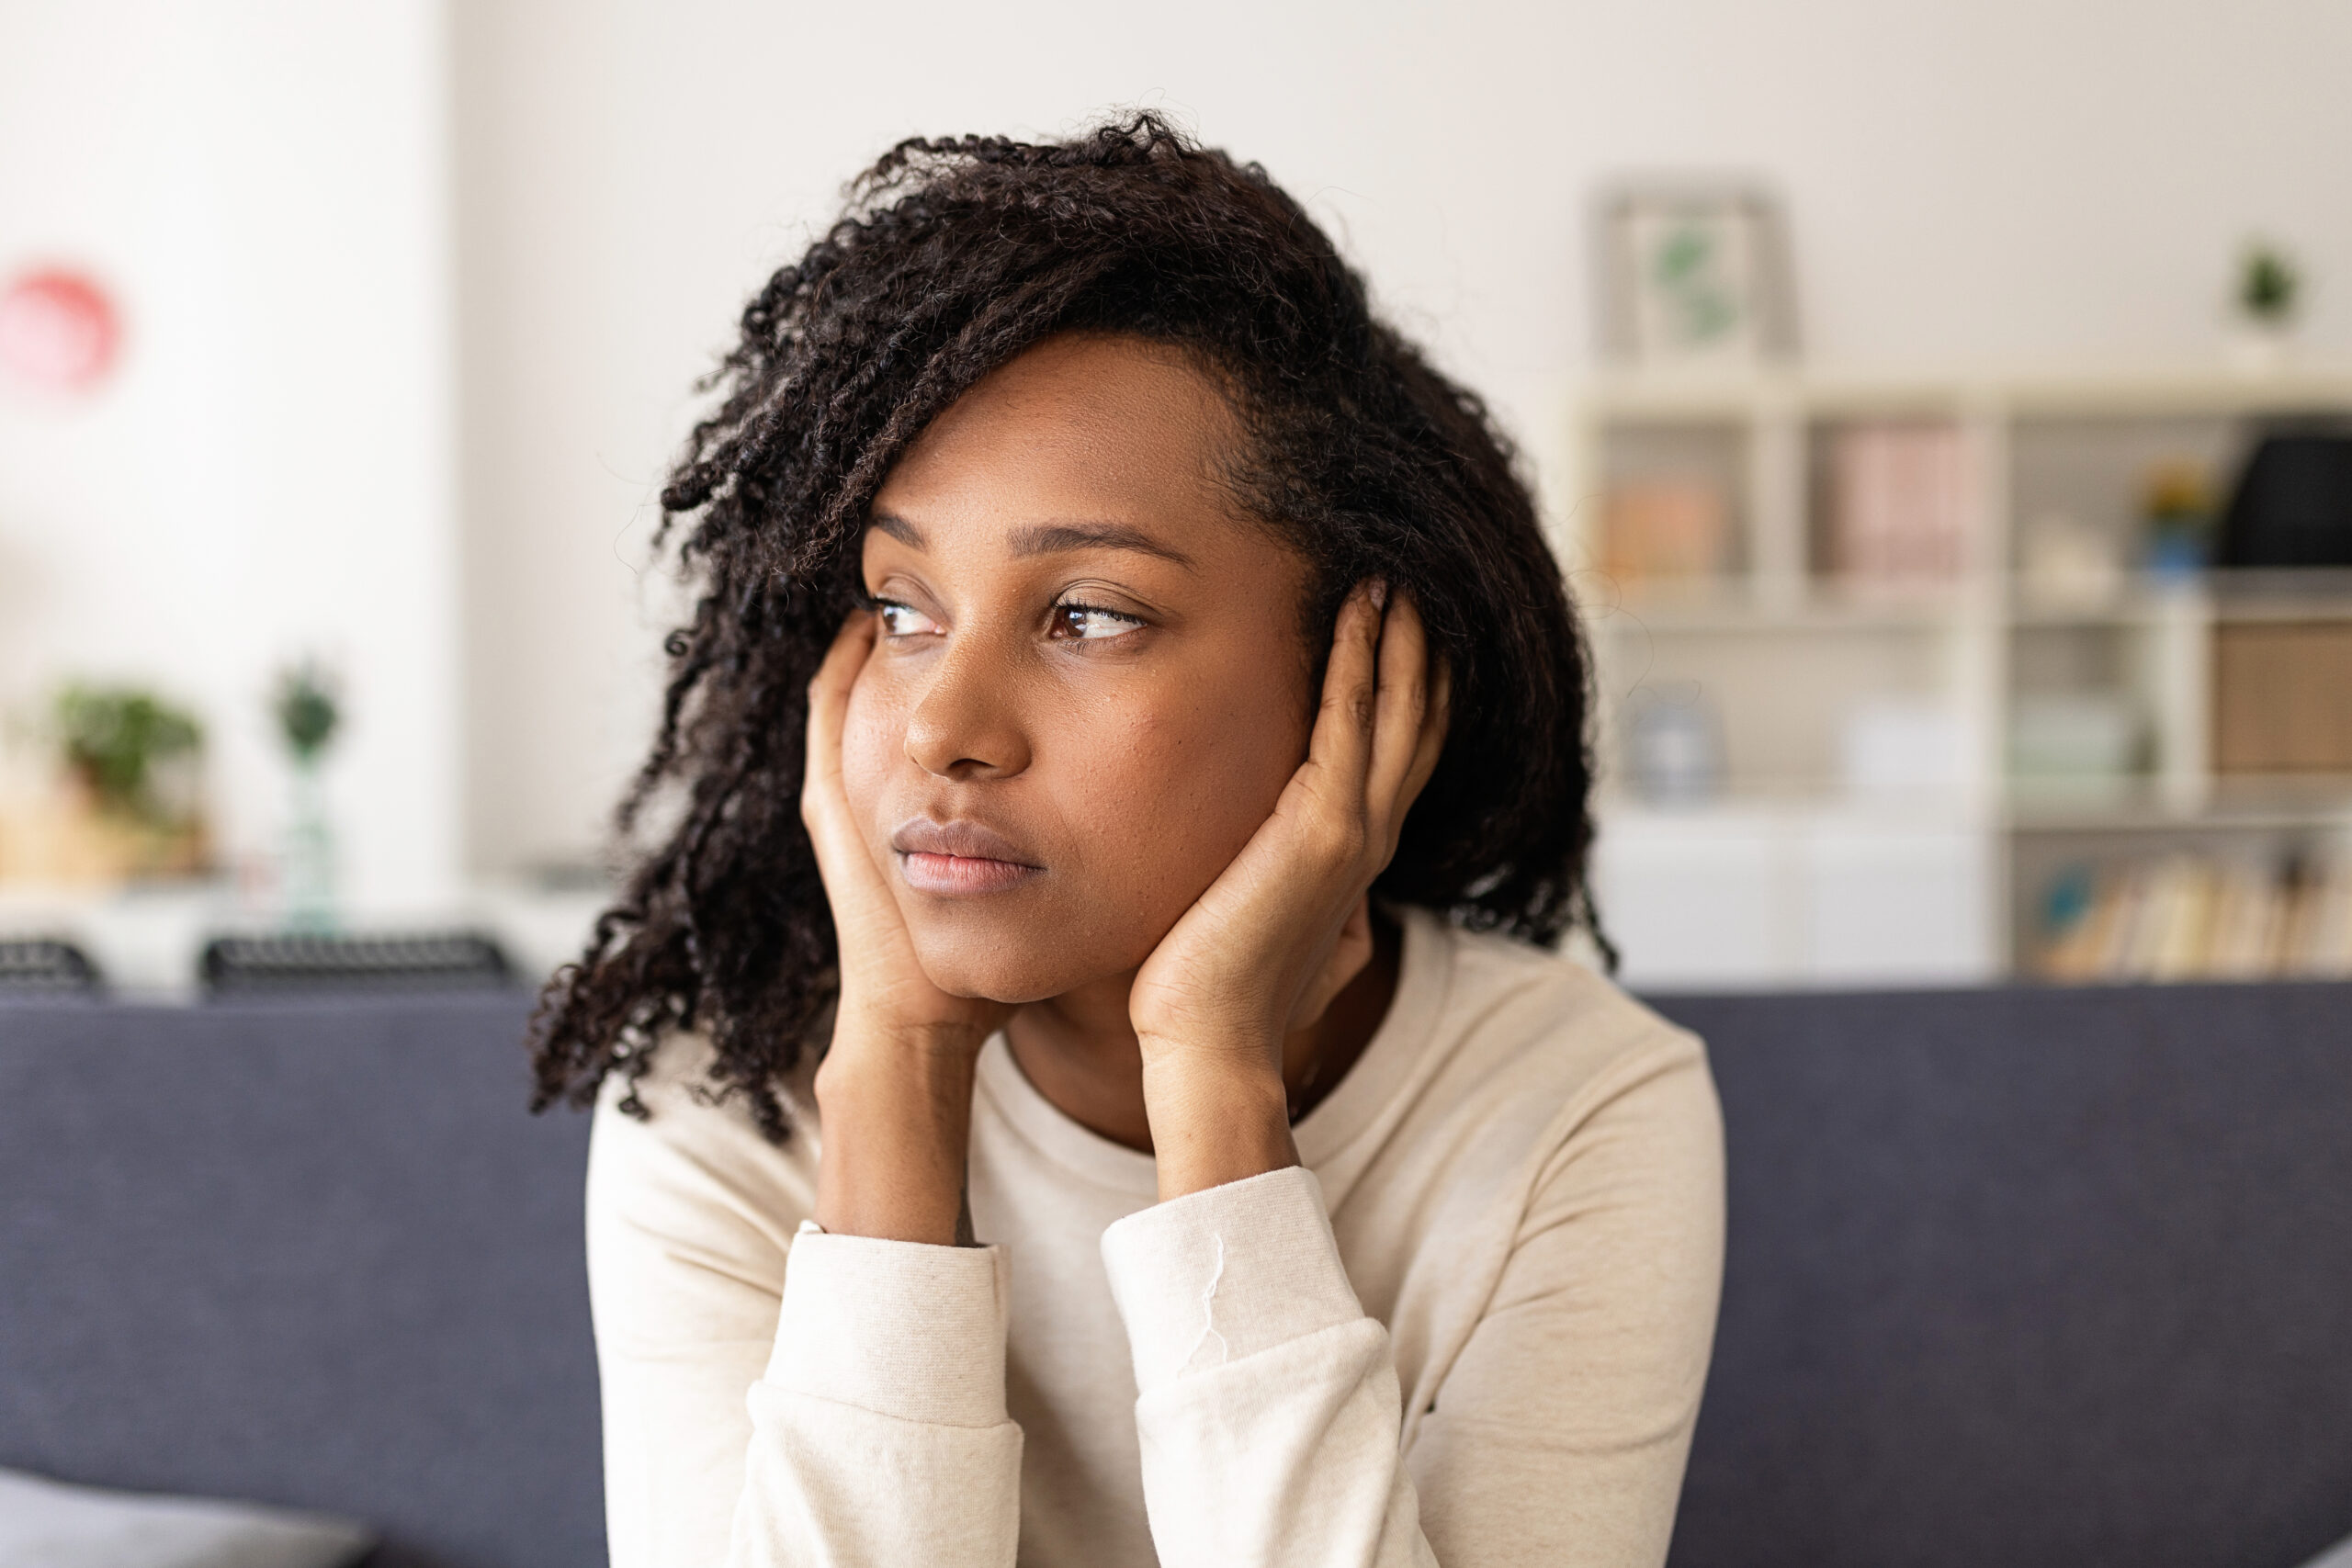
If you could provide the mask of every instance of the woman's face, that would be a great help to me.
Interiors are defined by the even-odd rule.
[[[876,648],[854,687],[842,741],[845,791],[933,983],[955,994],[1027,1003],[1135,969],[1264,821],[1306,750],[1310,665],[1300,620],[1307,563],[1237,509],[1216,476],[1238,431],[1217,390],[1177,352],[1132,339],[1070,335],[1051,339],[985,378],[936,420],[897,466],[876,496],[863,548],[864,586],[884,605]]]

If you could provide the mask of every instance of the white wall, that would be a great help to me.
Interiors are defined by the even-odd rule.
[[[1816,359],[1895,365],[2206,360],[2219,354],[2224,276],[2240,240],[2262,230],[2301,253],[2316,282],[2304,335],[2313,355],[2352,355],[2351,8],[2335,0],[1992,0],[1928,7],[1865,0],[1238,4],[1121,8],[1045,0],[983,8],[914,0],[888,8],[745,0],[355,0],[327,7],[276,0],[0,0],[0,270],[52,256],[96,267],[128,306],[130,347],[119,380],[88,405],[55,408],[0,390],[0,707],[18,708],[67,671],[163,679],[207,709],[231,851],[268,847],[279,778],[258,704],[271,668],[307,647],[344,658],[356,719],[336,773],[357,893],[370,900],[431,896],[466,856],[478,870],[584,856],[647,733],[662,585],[641,579],[654,488],[741,299],[831,210],[841,181],[897,136],[918,130],[1065,130],[1110,105],[1155,104],[1269,167],[1337,228],[1393,309],[1547,456],[1559,381],[1587,357],[1581,211],[1594,180],[1628,168],[1758,171],[1782,189],[1793,216],[1806,334]],[[462,590],[447,429],[454,400],[464,415]],[[458,296],[445,278],[455,208]],[[455,72],[455,154],[442,110]]]
[[[2352,354],[2352,6],[2326,0],[1997,0],[1920,6],[1877,0],[1390,3],[1215,0],[1149,8],[1030,0],[1013,6],[778,5],[751,0],[480,0],[457,15],[466,383],[472,857],[483,866],[580,853],[646,738],[657,590],[639,579],[660,471],[684,425],[687,385],[726,339],[739,301],[831,210],[841,181],[903,133],[1066,130],[1109,105],[1158,105],[1271,170],[1340,230],[1395,312],[1498,403],[1543,458],[1560,378],[1587,357],[1581,212],[1594,180],[1627,169],[1757,171],[1782,190],[1793,217],[1804,332],[1815,359],[1889,365],[2205,361],[2220,355],[2225,276],[2242,239],[2258,230],[2293,247],[2316,280],[2304,337],[2314,353]]]
[[[43,260],[85,265],[107,281],[125,311],[126,352],[114,381],[91,398],[63,401],[0,388],[0,706],[22,716],[66,674],[121,677],[157,684],[198,706],[211,731],[209,790],[232,860],[266,855],[277,839],[285,778],[264,706],[273,671],[292,656],[317,649],[344,666],[352,720],[330,772],[353,898],[369,907],[443,897],[459,869],[458,644],[446,29],[433,0],[211,0],[199,7],[165,0],[7,0],[0,6],[0,276]]]

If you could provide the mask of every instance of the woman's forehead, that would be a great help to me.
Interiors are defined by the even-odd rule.
[[[1238,426],[1217,389],[1179,352],[1140,339],[1073,335],[1048,340],[985,378],[935,420],[899,462],[876,494],[869,517],[875,530],[925,553],[982,547],[1000,556],[1032,556],[1080,547],[1132,550],[1194,569],[1243,523],[1227,478]]]
[[[1071,334],[1047,339],[987,375],[935,418],[900,462],[899,468],[981,444],[1042,450],[1119,441],[1156,453],[1186,454],[1234,438],[1237,425],[1218,387],[1181,350],[1136,337]]]

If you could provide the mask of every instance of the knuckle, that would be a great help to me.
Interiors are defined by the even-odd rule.
[[[1325,860],[1339,863],[1350,863],[1360,858],[1367,837],[1361,823],[1344,818],[1326,820],[1321,829],[1318,846]]]
[[[1359,726],[1369,725],[1376,709],[1376,690],[1368,682],[1351,682],[1330,692],[1325,699],[1324,707],[1343,716],[1350,722]]]

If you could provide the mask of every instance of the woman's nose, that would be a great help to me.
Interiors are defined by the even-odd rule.
[[[933,775],[961,781],[1012,776],[1027,768],[1031,751],[1017,704],[1017,681],[1008,660],[985,635],[968,631],[950,637],[907,721],[905,750],[910,759]]]

